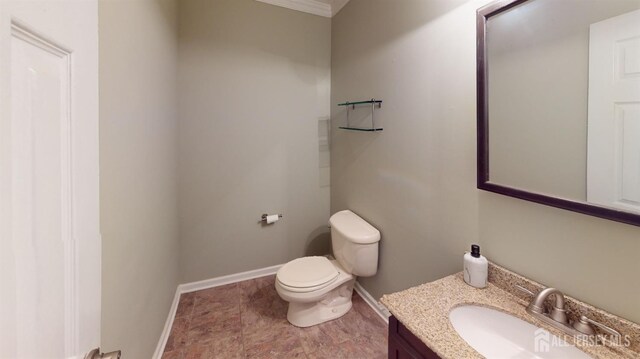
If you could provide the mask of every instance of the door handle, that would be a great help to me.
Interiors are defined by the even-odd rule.
[[[87,353],[84,359],[120,359],[121,355],[121,351],[120,350],[114,351],[107,353],[100,353],[100,348],[96,348]]]

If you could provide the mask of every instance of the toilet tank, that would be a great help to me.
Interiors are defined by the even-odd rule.
[[[366,277],[375,275],[377,271],[378,259],[378,243],[380,239],[380,232],[356,214],[348,210],[343,210],[332,215],[330,219],[333,254],[345,270],[353,275]]]

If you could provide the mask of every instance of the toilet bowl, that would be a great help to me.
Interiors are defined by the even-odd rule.
[[[356,276],[372,276],[377,272],[379,231],[351,211],[345,210],[335,214],[330,218],[332,243],[335,259],[317,256],[304,257],[293,260],[284,265],[277,273],[275,287],[281,298],[289,303],[287,318],[290,323],[299,327],[307,327],[338,318],[347,313],[352,307],[351,299]]]

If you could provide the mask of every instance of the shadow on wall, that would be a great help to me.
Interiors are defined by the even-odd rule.
[[[386,0],[351,0],[353,4],[349,3],[337,14],[336,18],[344,16],[351,18],[358,18],[363,22],[362,26],[368,29],[368,35],[365,39],[358,33],[341,33],[340,36],[346,38],[341,43],[353,49],[345,53],[361,56],[378,51],[396,40],[418,28],[428,25],[438,18],[449,13],[458,7],[470,1],[468,0],[432,0],[428,1],[420,0],[390,1]],[[394,26],[378,26],[389,21],[389,19],[402,19],[402,21],[394,21]],[[366,3],[366,6],[356,6],[356,2]],[[339,59],[333,58],[334,62]]]
[[[311,232],[307,239],[305,247],[305,256],[320,256],[333,253],[331,251],[331,238],[329,230],[326,226],[322,226],[317,228]]]
[[[192,24],[188,27],[183,25],[179,34],[180,43],[208,43],[225,44],[228,50],[232,49],[238,52],[260,52],[281,60],[287,61],[293,67],[302,69],[299,73],[304,81],[311,84],[315,83],[316,78],[309,75],[309,68],[319,67],[324,69],[325,63],[320,63],[308,55],[312,53],[318,53],[323,48],[315,41],[298,41],[295,46],[291,46],[291,41],[313,34],[323,22],[330,22],[330,19],[319,18],[315,15],[301,13],[291,16],[291,12],[280,7],[251,0],[183,0],[183,8],[189,8],[189,14],[214,14],[215,18],[207,19],[204,15],[197,19],[199,23]],[[182,22],[192,21],[185,13],[181,18]],[[292,28],[300,29],[299,33],[293,36],[291,32]],[[218,50],[225,50],[225,47],[219,47]],[[273,41],[278,38],[282,41]]]

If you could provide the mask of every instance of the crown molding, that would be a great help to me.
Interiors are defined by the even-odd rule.
[[[325,17],[331,18],[334,13],[332,11],[332,5],[322,2],[314,0],[255,0],[265,3],[290,9],[308,13]],[[345,1],[344,0],[340,0],[339,2]],[[344,6],[344,3],[340,7]]]
[[[332,0],[331,8],[332,14],[332,16],[334,16],[351,0]]]

